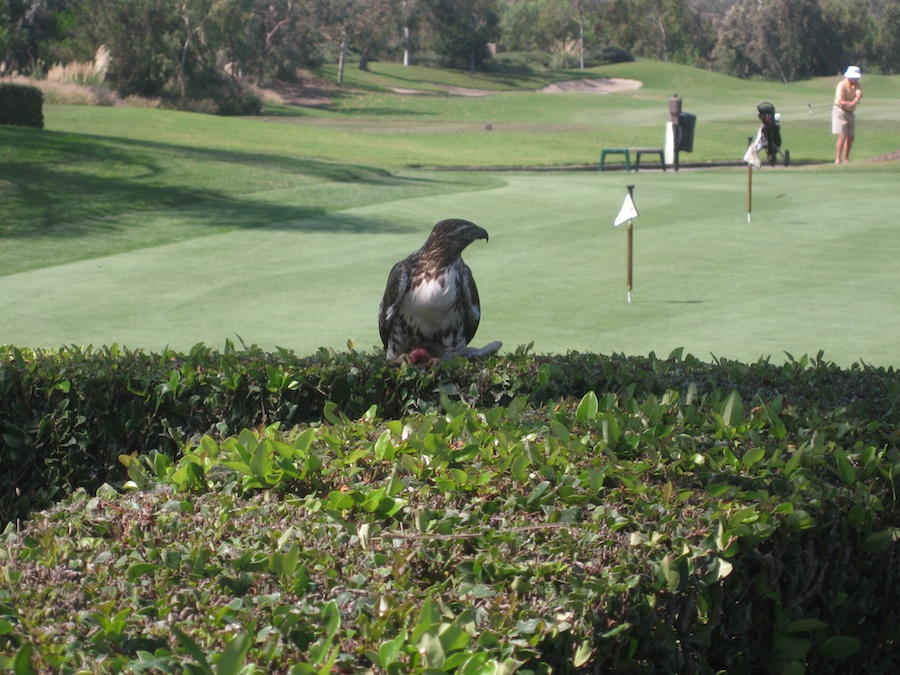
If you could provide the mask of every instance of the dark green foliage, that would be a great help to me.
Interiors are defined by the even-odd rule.
[[[504,404],[523,394],[535,405],[586,394],[626,391],[635,396],[659,395],[668,390],[685,391],[693,385],[702,394],[735,387],[745,400],[782,396],[806,414],[844,410],[859,427],[865,442],[880,444],[897,441],[887,436],[891,420],[896,430],[898,392],[893,371],[863,367],[846,370],[818,361],[777,366],[764,361],[750,365],[724,361],[711,365],[693,358],[662,360],[572,353],[564,357],[515,355],[494,364],[451,362],[434,371],[390,367],[378,355],[326,353],[302,359],[285,350],[270,354],[254,348],[239,352],[229,344],[222,353],[198,344],[188,353],[151,354],[114,347],[37,351],[0,347],[0,433],[5,442],[0,464],[0,523],[24,517],[32,508],[42,508],[80,486],[92,490],[104,482],[119,480],[117,458],[120,453],[160,451],[175,456],[184,438],[207,433],[226,434],[242,428],[277,422],[287,426],[319,420],[328,401],[353,418],[377,403],[381,415],[391,418],[436,406],[440,392],[451,391],[476,407]]]
[[[44,124],[42,105],[43,105],[43,96],[41,90],[35,87],[24,85],[0,83],[0,124],[43,128]]]
[[[548,52],[537,50],[531,51],[518,51],[500,52],[492,56],[485,64],[485,69],[490,72],[518,74],[529,74],[549,68],[552,55]]]
[[[531,51],[521,51],[499,52],[491,57],[485,64],[485,71],[497,73],[522,74],[529,74],[550,68],[553,55],[547,51],[535,50]],[[585,67],[591,67],[608,64],[634,61],[634,56],[619,47],[608,46],[604,48],[585,50]]]
[[[624,49],[614,46],[607,46],[599,49],[589,50],[585,53],[586,67],[618,63],[633,62],[635,59],[631,53]]]
[[[167,0],[74,0],[69,3],[68,20],[59,36],[63,44],[56,48],[66,52],[65,46],[80,48],[80,52],[65,55],[74,60],[85,60],[93,55],[99,45],[107,45],[112,57],[105,80],[122,96],[137,95],[155,98],[166,93],[166,86],[176,75],[175,56],[181,54],[180,46],[187,37],[179,32],[188,22],[179,14],[179,10],[187,11],[188,3],[175,4]]]
[[[438,25],[436,51],[441,55],[443,66],[474,71],[481,69],[482,65],[489,57],[488,43],[495,36],[499,20],[492,3],[487,0],[427,0],[427,4]]]
[[[580,354],[533,356],[525,351],[484,362],[451,361],[429,370],[388,365],[379,354],[323,352],[310,358],[227,346],[223,354],[199,345],[188,354],[79,349],[45,352],[0,348],[0,495],[20,495],[2,502],[6,519],[72,493],[61,505],[7,529],[0,551],[0,669],[29,661],[39,670],[77,670],[102,661],[111,671],[236,672],[249,662],[268,672],[420,672],[705,673],[891,673],[900,665],[900,515],[896,494],[900,477],[900,384],[894,370],[861,366],[845,369],[807,357],[781,364],[704,363],[676,352],[666,359]]]
[[[510,673],[891,673],[900,665],[900,515],[897,504],[899,386],[894,371],[861,366],[846,370],[806,358],[783,365],[700,362],[690,357],[529,356],[526,352],[484,363],[448,362],[432,370],[387,366],[379,355],[321,353],[311,358],[228,349],[222,355],[199,345],[188,354],[148,355],[120,350],[3,351],[0,372],[4,449],[2,476],[18,466],[104,466],[124,489],[77,490],[59,506],[7,531],[0,552],[0,668],[77,671],[102,661],[110,671],[235,672],[252,663],[265,672]]]

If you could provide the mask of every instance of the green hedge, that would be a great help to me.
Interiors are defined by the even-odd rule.
[[[44,124],[42,107],[43,97],[41,90],[36,87],[16,84],[0,83],[0,124],[8,125],[27,126],[43,128]]]
[[[846,370],[806,357],[783,365],[702,362],[676,353],[666,359],[595,355],[533,356],[523,353],[482,362],[448,362],[433,370],[388,366],[379,354],[323,353],[310,358],[254,350],[216,352],[199,345],[188,354],[69,349],[46,353],[9,348],[0,352],[0,420],[4,441],[2,491],[73,493],[59,505],[5,530],[0,547],[0,669],[76,672],[101,664],[109,672],[236,672],[252,663],[260,672],[525,673],[879,674],[896,672],[900,664],[900,447],[900,384],[894,370],[859,366]]]
[[[624,391],[641,396],[697,388],[702,394],[734,388],[746,399],[781,395],[804,412],[846,410],[863,443],[897,443],[899,385],[894,371],[863,366],[845,370],[820,360],[774,365],[764,361],[750,365],[726,361],[710,364],[675,353],[668,360],[574,353],[564,356],[534,356],[524,353],[488,363],[454,361],[433,372],[387,366],[380,355],[323,352],[303,359],[286,350],[268,354],[254,347],[239,351],[229,342],[222,353],[199,344],[186,354],[170,352],[155,354],[110,347],[38,351],[0,346],[0,433],[4,442],[0,465],[0,523],[25,517],[32,509],[45,507],[81,486],[90,490],[121,479],[120,453],[159,451],[174,456],[185,438],[206,433],[225,435],[239,429],[278,422],[287,427],[320,420],[326,402],[332,402],[353,418],[376,404],[381,415],[391,418],[435,407],[440,392],[451,392],[476,406],[498,405],[524,394],[534,406],[561,398]]]

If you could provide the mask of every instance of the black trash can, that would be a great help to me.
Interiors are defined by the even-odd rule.
[[[679,150],[686,152],[692,152],[693,148],[694,134],[696,119],[695,115],[688,113],[681,113],[679,116],[679,127],[680,131]]]

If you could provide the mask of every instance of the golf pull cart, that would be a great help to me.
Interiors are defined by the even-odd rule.
[[[757,138],[757,146],[759,150],[766,150],[770,165],[776,166],[778,154],[782,156],[785,168],[790,165],[790,154],[788,150],[782,151],[780,146],[782,141],[779,119],[780,116],[776,114],[775,107],[772,103],[762,102],[757,106],[758,114],[761,124]]]

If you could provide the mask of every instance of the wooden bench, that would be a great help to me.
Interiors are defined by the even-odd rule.
[[[641,148],[602,148],[600,157],[599,170],[603,172],[607,155],[620,155],[624,157],[626,171],[631,171],[631,153],[635,154],[635,171],[638,172],[642,155],[647,154],[658,155],[664,172],[666,168],[663,148],[639,147]]]

